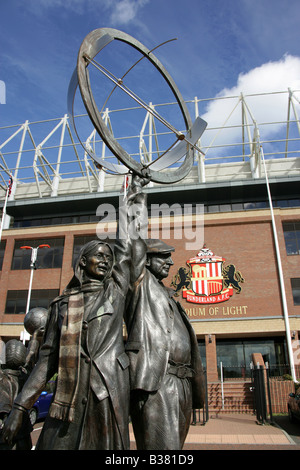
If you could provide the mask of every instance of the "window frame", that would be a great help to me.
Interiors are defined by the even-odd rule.
[[[26,309],[28,294],[28,290],[14,290],[12,289],[7,291],[6,297],[5,312],[4,310],[5,315],[13,315],[26,314]],[[55,289],[32,289],[29,309],[37,307],[48,308],[52,300],[59,295],[59,288]],[[8,302],[10,303],[11,307],[8,308]],[[6,310],[13,310],[14,311],[8,311]]]
[[[284,221],[282,224],[286,250],[287,255],[290,256],[300,255],[300,221],[296,220],[297,221]],[[291,247],[295,247],[294,249]]]
[[[292,294],[293,298],[294,306],[300,306],[300,278],[291,278],[291,284]]]
[[[30,269],[31,255],[31,250],[21,249],[21,246],[29,246],[36,248],[42,244],[48,244],[51,248],[43,248],[38,251],[36,266],[40,269],[61,269],[63,261],[64,246],[65,242],[65,237],[53,237],[55,238],[37,239],[15,239],[14,249],[11,264],[11,270],[25,270]]]

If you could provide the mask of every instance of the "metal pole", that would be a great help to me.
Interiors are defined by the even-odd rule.
[[[34,268],[31,268],[30,277],[28,293],[27,299],[27,303],[26,308],[25,315],[28,313],[30,305],[31,295],[32,286],[33,274]],[[26,338],[26,331],[24,327],[23,331],[23,335],[22,340],[23,338],[23,344],[25,344]]]
[[[25,316],[28,312],[30,307],[31,295],[32,288],[33,276],[34,271],[36,268],[36,263],[38,251],[39,248],[43,248],[45,247],[50,248],[50,246],[46,244],[42,244],[44,245],[40,245],[36,248],[35,248],[28,246],[24,246],[20,248],[27,249],[31,249],[31,259],[30,270],[31,270],[30,274],[30,278],[28,292],[26,309]],[[25,344],[26,336],[26,331],[24,327],[23,332],[23,344]]]
[[[205,398],[203,406],[203,424],[204,426],[209,419],[209,415],[208,396],[208,391],[207,376],[207,372],[208,371],[204,370],[205,388]]]
[[[29,310],[31,297],[32,283],[33,279],[34,267],[31,267],[29,286],[28,290],[28,294],[27,301],[26,310],[25,314],[27,314]]]
[[[270,382],[270,371],[268,362],[267,361],[265,365],[266,369],[266,382],[268,397],[269,409],[270,423],[273,424],[273,420],[272,405],[271,397]]]
[[[0,230],[0,243],[2,238],[2,233],[4,226],[6,214],[6,210],[8,199],[11,194],[13,183],[13,179],[11,175],[10,178],[8,186],[6,190],[6,192],[4,204],[2,212],[2,216]]]
[[[220,362],[220,366],[221,382],[221,388],[222,404],[222,409],[224,409],[224,396],[223,379],[223,367],[222,362]]]
[[[5,218],[6,214],[6,208],[8,199],[9,189],[7,189],[3,208],[2,212],[2,216],[0,230],[0,243],[2,238],[2,233],[4,225]]]
[[[31,255],[30,274],[30,278],[28,291],[27,302],[26,306],[25,315],[28,313],[30,306],[31,295],[32,287],[33,275],[35,268],[35,263],[37,256],[37,248],[32,248],[31,246]],[[23,332],[23,344],[25,344],[26,336],[26,331],[24,327]]]
[[[262,147],[260,147],[261,151],[261,155],[263,163],[265,175],[267,189],[270,208],[274,240],[277,260],[277,264],[279,276],[281,295],[286,332],[287,345],[291,370],[291,374],[294,382],[298,382],[295,372],[294,360],[291,341],[291,337],[286,296],[282,266],[279,245],[278,240],[275,220],[272,201],[267,172],[266,169],[264,155]]]
[[[197,159],[198,183],[199,182],[205,183],[206,181],[205,172],[205,168],[204,155],[196,151]],[[199,112],[198,101],[197,97],[194,98],[195,104],[195,118],[199,117]],[[198,141],[199,145],[200,145],[200,140]]]

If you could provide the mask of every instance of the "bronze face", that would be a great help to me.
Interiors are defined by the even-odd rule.
[[[109,247],[104,244],[101,244],[96,247],[95,251],[90,254],[86,256],[82,256],[80,263],[84,270],[85,274],[88,278],[102,280],[107,274],[111,270],[113,262],[113,258],[112,253]]]
[[[171,255],[171,253],[156,253],[158,254],[148,256],[148,261],[147,266],[148,268],[157,279],[161,280],[167,277],[168,276],[170,267],[174,264]]]

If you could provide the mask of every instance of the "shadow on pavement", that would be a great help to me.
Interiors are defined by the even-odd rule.
[[[293,440],[297,445],[300,445],[300,421],[293,423],[295,422],[290,422],[288,415],[284,415],[282,416],[275,416],[273,417],[273,421],[285,431]]]

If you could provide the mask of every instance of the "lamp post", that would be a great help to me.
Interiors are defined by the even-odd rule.
[[[294,358],[291,339],[291,333],[289,320],[289,316],[287,304],[285,287],[284,282],[284,278],[281,260],[280,250],[277,233],[272,201],[270,189],[268,176],[265,163],[264,154],[262,146],[261,145],[260,151],[264,169],[267,189],[268,198],[270,207],[272,227],[277,261],[277,265],[279,277],[281,296],[286,333],[287,346],[291,372],[292,378],[295,383],[299,382],[298,381],[296,375],[295,367]]]
[[[50,245],[46,244],[41,244],[36,248],[29,246],[22,246],[21,249],[26,249],[31,250],[31,256],[30,271],[31,269],[30,276],[29,287],[28,291],[27,302],[26,308],[25,315],[28,313],[30,305],[31,295],[33,276],[34,270],[37,270],[36,263],[38,251],[41,248],[50,248]],[[23,344],[25,344],[26,331],[24,327],[23,334],[23,338],[20,339],[24,339],[23,340]]]

